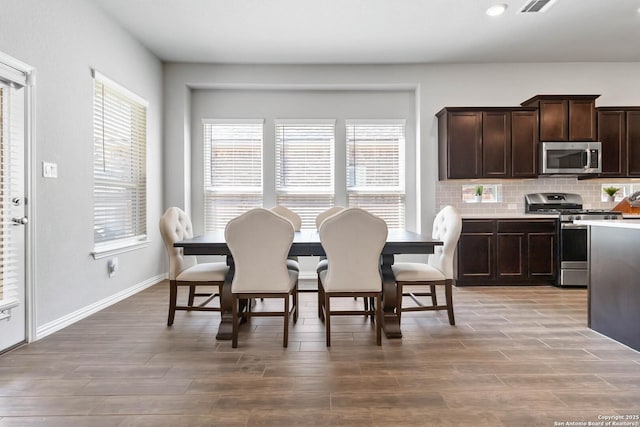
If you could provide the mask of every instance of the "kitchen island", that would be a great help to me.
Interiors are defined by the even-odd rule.
[[[588,292],[588,326],[592,329],[620,342],[640,352],[640,219],[606,220],[601,221],[585,220],[574,222],[590,226],[590,278]]]

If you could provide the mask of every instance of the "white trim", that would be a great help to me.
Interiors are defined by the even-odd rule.
[[[111,243],[97,246],[91,254],[95,260],[108,257],[114,255],[131,251],[150,246],[151,240],[141,240],[137,239],[134,241],[118,242],[118,244]]]
[[[335,126],[337,119],[275,119],[274,122],[275,126],[282,125],[331,125]]]
[[[204,125],[208,124],[217,125],[240,124],[250,124],[263,125],[266,119],[228,119],[206,118],[202,118],[202,124]]]
[[[352,125],[399,125],[406,126],[406,119],[345,119],[345,126]]]
[[[39,340],[87,317],[131,296],[168,278],[167,272],[153,277],[122,291],[98,301],[90,305],[75,311],[53,321],[47,323],[37,328],[36,333],[35,340]]]
[[[11,299],[13,300],[0,300],[0,312],[7,310],[8,310],[19,305],[19,301],[15,299]]]
[[[96,80],[128,97],[142,105],[146,108],[150,107],[149,106],[149,102],[147,100],[128,89],[122,85],[107,77],[105,75],[94,69],[92,69],[92,77]]]

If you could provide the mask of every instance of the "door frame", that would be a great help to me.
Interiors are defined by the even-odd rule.
[[[37,171],[35,156],[36,118],[35,114],[36,94],[35,86],[36,80],[36,72],[35,68],[0,51],[0,62],[26,74],[25,97],[25,111],[24,182],[25,214],[29,221],[25,226],[25,252],[24,256],[25,280],[25,339],[28,344],[36,339],[37,314],[36,309],[35,264],[35,214],[34,201],[36,196],[35,185],[35,171]]]

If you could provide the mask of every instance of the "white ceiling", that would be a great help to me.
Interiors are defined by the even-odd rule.
[[[559,0],[547,12],[524,14],[517,13],[530,0],[93,0],[161,59],[167,61],[225,63],[333,64],[382,63],[512,62],[640,61],[640,0]],[[489,17],[484,13],[488,6],[500,2],[509,5],[506,13],[498,17]]]

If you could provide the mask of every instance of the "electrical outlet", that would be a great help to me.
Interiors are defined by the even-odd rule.
[[[118,266],[118,258],[113,258],[109,260],[107,264],[108,274],[110,278],[114,277],[116,273]]]
[[[511,210],[515,210],[516,208],[516,204],[508,204],[508,209]]]
[[[56,163],[46,162],[42,162],[42,171],[43,177],[48,178],[57,178],[58,176],[57,164]]]

